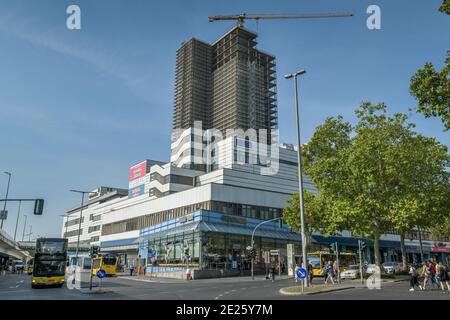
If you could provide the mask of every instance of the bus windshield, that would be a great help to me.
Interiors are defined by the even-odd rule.
[[[114,257],[104,257],[102,263],[105,265],[115,265],[116,262],[116,258]]]
[[[313,266],[311,267],[315,269],[319,269],[321,268],[320,261],[320,256],[316,254],[312,254],[314,255],[309,255],[308,257],[309,263]]]
[[[64,276],[65,272],[65,261],[35,261],[35,276],[39,277],[42,276]]]

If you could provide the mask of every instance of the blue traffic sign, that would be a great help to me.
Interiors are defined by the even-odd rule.
[[[105,270],[99,269],[101,270],[98,270],[96,274],[98,278],[102,279],[106,277],[106,273]]]
[[[157,251],[156,250],[152,250],[151,255],[151,257],[157,257]]]
[[[307,276],[307,271],[303,268],[299,268],[298,270],[297,268],[296,275],[298,279],[305,279]]]

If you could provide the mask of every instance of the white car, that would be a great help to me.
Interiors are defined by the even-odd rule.
[[[342,279],[359,279],[360,277],[360,269],[359,265],[351,265],[347,267],[345,267],[343,272],[341,272],[340,277]],[[363,271],[363,276],[364,274],[364,269]]]
[[[392,274],[399,273],[400,271],[400,264],[396,262],[386,262],[382,265],[386,274]]]
[[[365,273],[366,272],[368,274],[374,274],[376,271],[378,267],[376,264],[368,264],[366,267]]]

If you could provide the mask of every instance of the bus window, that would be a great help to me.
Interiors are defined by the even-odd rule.
[[[107,265],[115,265],[116,263],[116,258],[114,257],[104,257],[103,260],[102,264]]]
[[[311,264],[313,269],[321,269],[320,256],[318,255],[312,255],[308,256],[309,263]]]

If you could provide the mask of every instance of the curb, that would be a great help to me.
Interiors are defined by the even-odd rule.
[[[357,287],[355,286],[349,286],[347,287],[335,288],[328,290],[324,291],[308,292],[307,291],[302,293],[303,292],[288,292],[284,290],[286,288],[282,288],[279,290],[281,294],[285,295],[289,295],[293,296],[298,295],[313,295],[317,294],[333,292],[337,291],[341,291],[349,289],[353,289]]]

